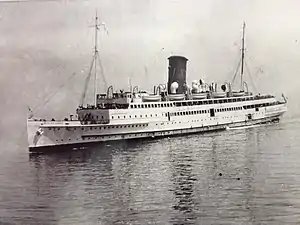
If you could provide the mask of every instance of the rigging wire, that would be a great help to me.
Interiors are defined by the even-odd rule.
[[[236,70],[233,78],[231,83],[234,84],[235,79],[238,73],[241,63],[242,60],[240,59]]]
[[[257,89],[252,77],[250,70],[250,69],[247,62],[245,62],[246,68],[249,75],[250,79],[251,82],[255,92],[257,93]]]
[[[101,73],[104,83],[105,87],[105,91],[107,88],[107,82],[104,72],[104,68],[100,57],[98,52],[97,52],[99,64],[100,65]]]
[[[94,65],[95,69],[95,72],[94,70],[95,75],[94,80],[94,95],[96,98],[97,86],[97,61],[98,61],[101,71],[101,73],[105,86],[105,90],[107,87],[107,82],[105,76],[103,67],[100,56],[99,57],[98,44],[98,30],[100,30],[100,26],[104,27],[105,32],[109,35],[108,30],[105,23],[103,22],[99,24],[98,22],[98,18],[97,11],[96,9],[95,24],[95,25],[89,27],[94,27],[95,29],[95,42],[93,58],[91,64],[89,71],[88,76],[85,83],[84,89],[82,95],[81,102],[80,102],[82,107],[83,106],[85,99],[88,86],[91,76],[93,68]],[[95,105],[97,104],[97,100],[95,98]]]
[[[85,99],[88,86],[92,73],[92,68],[95,60],[95,56],[94,55],[90,66],[90,67],[88,75],[85,81],[84,89],[82,94],[80,104],[81,102],[81,107],[84,103],[84,101]]]
[[[50,95],[46,101],[34,108],[36,109],[33,110],[29,110],[33,113],[35,113],[39,111],[41,107],[44,107],[61,89],[65,86],[66,86],[66,83],[70,81],[76,74],[75,71],[66,81],[66,82],[60,85],[57,90]]]

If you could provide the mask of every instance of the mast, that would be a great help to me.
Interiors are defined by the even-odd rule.
[[[243,24],[243,31],[242,42],[242,46],[241,59],[242,57],[241,61],[242,59],[241,66],[241,90],[243,90],[243,83],[244,67],[244,61],[245,45],[245,21]]]
[[[95,72],[94,83],[94,94],[95,100],[94,98],[95,104],[96,106],[97,102],[97,91],[98,87],[97,80],[97,61],[98,61],[100,68],[102,72],[102,76],[105,84],[105,89],[107,85],[107,83],[105,77],[103,73],[103,69],[99,55],[98,46],[98,31],[100,27],[100,26],[104,26],[105,31],[108,33],[107,29],[104,23],[99,24],[99,19],[97,14],[97,10],[96,9],[95,24],[95,25],[91,26],[95,28],[95,38],[94,52],[91,64],[89,70],[88,75],[86,79],[84,88],[83,93],[81,97],[81,102],[80,106],[83,106],[86,95],[87,90],[90,79],[92,75],[92,72],[93,68],[95,69],[94,74]]]
[[[94,91],[95,103],[95,107],[97,104],[97,65],[96,61],[97,63],[98,47],[97,49],[98,45],[97,43],[98,41],[98,28],[99,30],[98,24],[98,20],[97,11],[96,9],[95,24],[95,42],[94,51],[94,55],[95,59],[94,57],[95,65],[94,63],[95,71],[95,84]]]

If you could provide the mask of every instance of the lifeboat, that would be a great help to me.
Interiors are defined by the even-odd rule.
[[[195,100],[199,99],[203,99],[207,98],[207,93],[192,93],[192,99],[196,99]]]
[[[145,102],[154,102],[161,101],[161,96],[159,95],[144,95],[146,96],[142,96],[142,101]]]
[[[169,94],[168,97],[170,101],[175,101],[184,100],[185,99],[185,95],[183,94]]]
[[[213,92],[212,95],[213,98],[222,98],[226,97],[226,92]]]
[[[245,95],[245,92],[243,91],[233,91],[232,94],[233,97],[240,97]]]

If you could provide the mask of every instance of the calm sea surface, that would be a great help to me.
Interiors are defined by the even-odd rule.
[[[236,130],[131,143],[99,146],[91,150],[58,154],[29,156],[26,145],[14,147],[11,143],[1,140],[0,177],[0,224],[41,224],[45,225],[56,224],[84,225],[89,224],[228,224],[300,224],[300,120],[292,119],[276,124],[240,130]]]

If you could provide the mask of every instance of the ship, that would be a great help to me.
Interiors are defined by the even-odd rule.
[[[232,129],[243,127],[252,127],[262,124],[278,122],[287,110],[287,99],[283,94],[280,99],[270,94],[254,94],[248,90],[248,86],[244,79],[245,35],[245,24],[244,22],[242,37],[240,80],[239,89],[234,90],[231,82],[224,82],[223,84],[207,83],[201,79],[192,81],[190,86],[187,82],[187,57],[180,55],[171,55],[168,59],[168,79],[166,83],[157,85],[153,88],[153,93],[142,91],[136,86],[127,91],[114,91],[113,85],[108,87],[106,93],[95,93],[94,104],[84,104],[87,86],[86,82],[81,102],[76,110],[76,116],[71,116],[62,120],[48,120],[35,118],[32,114],[27,120],[27,129],[29,146],[29,152],[45,152],[62,149],[80,149],[95,144],[106,143],[112,141],[125,141],[141,139],[174,136]],[[98,52],[96,43],[95,48],[93,62],[97,60]],[[95,33],[98,29],[98,17],[96,16]],[[97,43],[97,34],[95,42]]]

